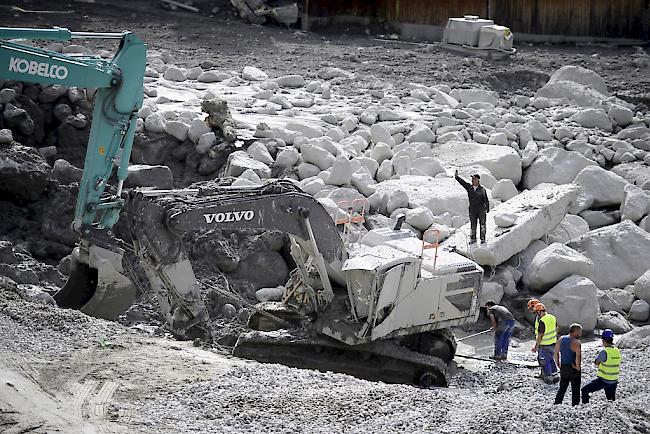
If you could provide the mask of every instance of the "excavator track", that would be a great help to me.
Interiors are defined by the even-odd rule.
[[[326,337],[315,337],[302,330],[277,330],[268,332],[254,331],[240,335],[233,352],[234,356],[255,360],[264,363],[277,363],[297,368],[314,369],[324,372],[329,371],[348,374],[365,380],[402,384],[409,384],[427,388],[434,387],[448,387],[450,378],[449,369],[446,362],[438,357],[413,351],[393,340],[384,340],[361,345],[350,346]]]

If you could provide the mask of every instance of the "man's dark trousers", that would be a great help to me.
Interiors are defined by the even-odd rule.
[[[560,380],[559,389],[556,395],[555,404],[561,404],[568,387],[571,383],[572,401],[572,406],[579,405],[580,401],[581,372],[568,365],[560,365]]]
[[[486,208],[479,208],[477,209],[470,209],[469,213],[470,215],[471,235],[470,237],[472,241],[476,241],[476,237],[477,221],[480,225],[480,237],[482,242],[485,242],[486,238]]]

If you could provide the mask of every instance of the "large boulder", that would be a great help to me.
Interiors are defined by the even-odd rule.
[[[573,181],[576,185],[580,185],[583,190],[582,194],[591,201],[593,207],[614,206],[618,206],[623,202],[625,186],[629,184],[628,181],[612,172],[604,169],[597,165],[587,167],[580,171]]]
[[[420,207],[427,207],[434,215],[438,215],[448,212],[454,215],[468,216],[468,208],[469,204],[466,192],[460,184],[453,178],[433,178],[425,176],[406,175],[399,178],[382,182],[376,185],[376,190],[381,196],[394,194],[398,191],[402,191],[406,193],[409,199],[409,207],[413,208]]]
[[[541,251],[536,254],[528,268],[523,275],[524,284],[530,288],[539,291],[543,291],[549,288],[558,282],[572,275],[577,275],[585,277],[590,277],[593,272],[594,264],[591,260],[578,252],[563,244],[557,243],[553,243]]]
[[[598,287],[604,289],[624,287],[632,283],[648,270],[648,258],[650,258],[650,233],[646,232],[630,221],[625,221],[618,224],[593,230],[578,238],[567,243],[567,245],[591,259],[595,265],[592,280]]]
[[[569,120],[575,122],[581,126],[587,128],[597,128],[606,131],[611,132],[613,128],[609,117],[604,110],[595,108],[586,108],[575,113]]]
[[[244,151],[234,151],[228,157],[225,172],[226,176],[232,176],[237,177],[249,168],[261,178],[269,178],[271,175],[271,169],[265,164],[253,158]]]
[[[650,304],[643,300],[636,300],[632,305],[629,312],[629,318],[634,321],[644,322],[648,320],[650,316]]]
[[[627,333],[633,329],[632,325],[629,322],[621,313],[617,312],[613,312],[605,312],[599,315],[597,321],[597,328],[602,330],[603,329],[611,329],[614,333],[619,334]]]
[[[650,181],[650,165],[647,165],[639,161],[619,164],[610,169],[615,173],[626,179],[627,181],[640,187]],[[645,143],[650,145],[650,141]]]
[[[596,327],[599,311],[596,286],[590,279],[577,275],[573,275],[568,277],[557,284],[539,299],[545,306],[547,312],[551,313],[557,317],[558,326],[561,332],[567,332],[571,324],[576,322],[581,324],[584,332],[590,332]]]
[[[650,264],[649,269],[642,275],[635,280],[634,285],[634,295],[638,298],[647,302],[650,303]]]
[[[0,193],[7,198],[19,200],[34,201],[38,200],[47,187],[51,171],[50,167],[44,158],[33,148],[16,144],[12,146],[4,146],[0,147]]]
[[[622,314],[626,313],[622,306],[611,294],[612,291],[606,291],[598,290],[598,301],[601,312],[617,312]]]
[[[488,215],[486,220],[487,232],[487,242],[478,246],[469,246],[467,242],[467,236],[470,232],[470,225],[465,225],[442,244],[456,249],[462,254],[472,258],[481,265],[495,266],[507,260],[517,253],[523,250],[534,240],[541,238],[549,231],[559,224],[566,214],[570,206],[578,195],[579,189],[575,185],[568,184],[539,189],[526,191],[494,208]],[[504,229],[497,226],[493,216],[499,213],[512,213],[517,215],[516,225]]]
[[[133,164],[128,167],[128,175],[125,184],[126,187],[155,187],[161,189],[169,189],[173,188],[173,175],[171,170],[168,166],[158,165],[153,166],[149,165],[141,165]]]
[[[650,325],[645,325],[645,326],[636,328],[620,337],[618,340],[617,345],[619,348],[630,349],[638,349],[650,347]]]
[[[633,184],[629,184],[624,186],[624,197],[620,208],[621,216],[621,220],[639,221],[650,212],[650,193]]]
[[[609,299],[613,300],[616,304],[620,305],[624,312],[628,312],[632,305],[635,299],[634,293],[620,288],[613,288],[606,292]]]
[[[572,214],[567,214],[557,226],[546,234],[546,241],[549,243],[565,243],[586,233],[590,230],[589,224],[580,216]]]
[[[460,167],[475,165],[480,165],[486,167],[497,180],[504,179],[510,179],[516,184],[520,183],[522,173],[521,164],[521,158],[513,148],[504,146],[494,146],[485,144],[471,143],[452,140],[443,144],[434,145],[432,149],[433,156],[448,164]]]
[[[525,188],[532,188],[542,183],[547,183],[566,184],[572,182],[581,171],[587,167],[597,165],[594,161],[590,160],[577,152],[571,151],[567,151],[560,148],[553,147],[540,150],[532,163],[525,171],[523,177],[523,184]]]
[[[609,95],[606,84],[603,78],[593,71],[579,66],[571,65],[567,65],[556,70],[548,80],[547,84],[551,84],[562,81],[568,81],[578,83],[590,88],[606,96]]]

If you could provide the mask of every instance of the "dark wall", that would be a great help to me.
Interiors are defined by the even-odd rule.
[[[373,0],[309,0],[309,15],[315,17],[352,16],[368,18],[375,22],[395,22],[444,26],[449,17],[457,17],[469,14],[487,17],[490,3],[491,18],[499,24],[506,25],[516,33],[644,39],[650,39],[650,0]]]

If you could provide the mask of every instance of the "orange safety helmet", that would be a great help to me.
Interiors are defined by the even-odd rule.
[[[527,309],[532,311],[537,304],[541,303],[540,300],[533,298],[527,302]]]
[[[533,309],[534,309],[535,312],[538,312],[545,311],[545,305],[540,302],[536,304],[535,304]]]

